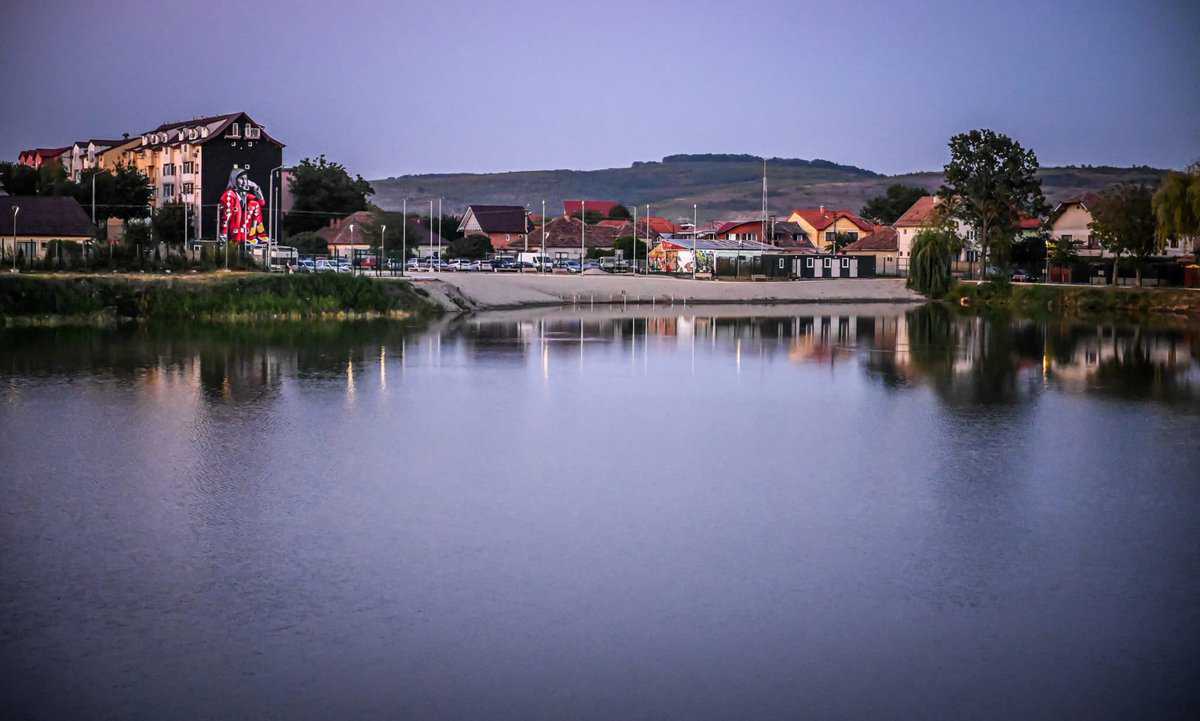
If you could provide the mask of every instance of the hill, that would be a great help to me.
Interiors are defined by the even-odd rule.
[[[552,212],[561,212],[563,198],[612,199],[640,205],[650,203],[654,214],[675,218],[690,217],[693,203],[698,205],[703,219],[754,215],[761,207],[762,158],[750,155],[709,154],[667,156],[660,161],[636,162],[630,167],[584,171],[566,170],[543,170],[480,174],[467,173],[410,175],[370,181],[376,192],[373,202],[386,210],[399,210],[403,198],[426,200],[430,197],[442,197],[446,212],[459,212],[469,203],[524,204],[537,213],[544,198]],[[900,182],[936,190],[941,181],[941,172],[886,176],[862,168],[821,160],[770,158],[768,162],[769,207],[780,216],[796,207],[824,205],[858,210],[869,197],[883,193],[888,184]],[[1095,191],[1122,181],[1154,183],[1167,171],[1145,167],[1066,166],[1042,168],[1040,175],[1050,204],[1085,191]]]

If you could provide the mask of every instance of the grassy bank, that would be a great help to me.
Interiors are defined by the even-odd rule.
[[[1141,317],[1153,315],[1168,315],[1200,321],[1200,291],[1176,288],[1160,289],[1115,288],[1109,287],[1032,285],[987,282],[978,284],[960,282],[944,297],[945,301],[972,308],[1012,310],[1027,314],[1054,314],[1080,317],[1122,315]]]
[[[90,275],[68,276],[36,275],[0,275],[0,315],[7,323],[34,322],[97,322],[127,319],[140,320],[224,320],[332,317],[403,317],[437,312],[424,291],[406,282],[376,282],[363,277],[333,274],[274,275],[217,273],[198,276],[169,277],[129,275]]]

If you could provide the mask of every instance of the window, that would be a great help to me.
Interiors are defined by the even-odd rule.
[[[164,164],[162,173],[164,177],[167,176],[173,176],[175,167],[173,163]]]
[[[1067,243],[1071,243],[1072,241],[1072,235],[1070,234],[1064,234],[1061,236],[1061,240]]]
[[[190,194],[194,192],[194,184],[191,182],[186,182],[182,184],[182,192],[185,194]]]
[[[162,196],[164,199],[168,199],[174,196],[174,184],[170,183],[165,183],[163,186]]]
[[[850,262],[848,258],[842,258],[841,261],[841,267],[845,269],[849,269]]]
[[[826,241],[831,243],[835,241],[836,237],[836,233],[832,231],[827,231],[825,235]]]
[[[193,174],[195,171],[195,165],[194,161],[184,161],[182,170],[183,174]]]
[[[826,268],[830,268],[831,266],[831,259],[829,258],[825,258],[824,261],[824,267]]]
[[[813,268],[814,266],[814,259],[812,258],[807,258],[806,261],[806,267],[809,268]]]
[[[858,233],[856,232],[849,232],[845,234],[849,237],[849,238],[852,243],[858,239]]]
[[[240,139],[240,127],[235,123],[230,125],[226,136],[224,137],[231,139]]]
[[[783,258],[779,258],[781,259],[778,259],[778,268],[782,270],[785,266],[785,261]]]
[[[247,122],[245,129],[245,137],[252,140],[259,138],[261,133],[261,129],[253,126]]]

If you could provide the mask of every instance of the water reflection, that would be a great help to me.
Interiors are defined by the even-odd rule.
[[[391,371],[393,382],[402,382],[405,371],[426,368],[531,368],[544,380],[570,372],[623,370],[644,376],[680,373],[680,353],[686,353],[688,374],[696,374],[698,358],[705,376],[736,375],[753,368],[791,366],[856,367],[889,389],[928,387],[951,406],[1020,403],[1047,388],[1180,405],[1196,404],[1200,373],[1200,333],[1195,326],[1161,328],[1113,323],[1094,324],[1004,316],[980,317],[935,305],[915,307],[675,308],[640,311],[546,311],[497,313],[441,322],[426,330],[391,323],[144,327],[117,329],[20,329],[0,332],[0,369],[9,393],[19,393],[18,380],[93,377],[134,385],[175,401],[194,396],[210,404],[264,404],[279,394],[284,379],[338,382],[351,400],[364,384],[386,391]]]

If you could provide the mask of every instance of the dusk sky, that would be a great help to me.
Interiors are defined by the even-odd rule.
[[[1036,151],[1043,165],[1080,163],[1180,167],[1200,159],[1200,3],[1190,0],[1117,3],[929,2],[922,3],[682,2],[365,2],[342,0],[296,6],[279,2],[63,2],[18,0],[6,3],[0,157],[13,161],[22,148],[61,146],[76,140],[135,134],[167,121],[244,110],[285,143],[286,163],[322,153],[369,178],[425,172],[617,167],[674,153],[745,153],[834,160],[888,173],[940,169],[949,135],[983,126],[1010,134]]]

